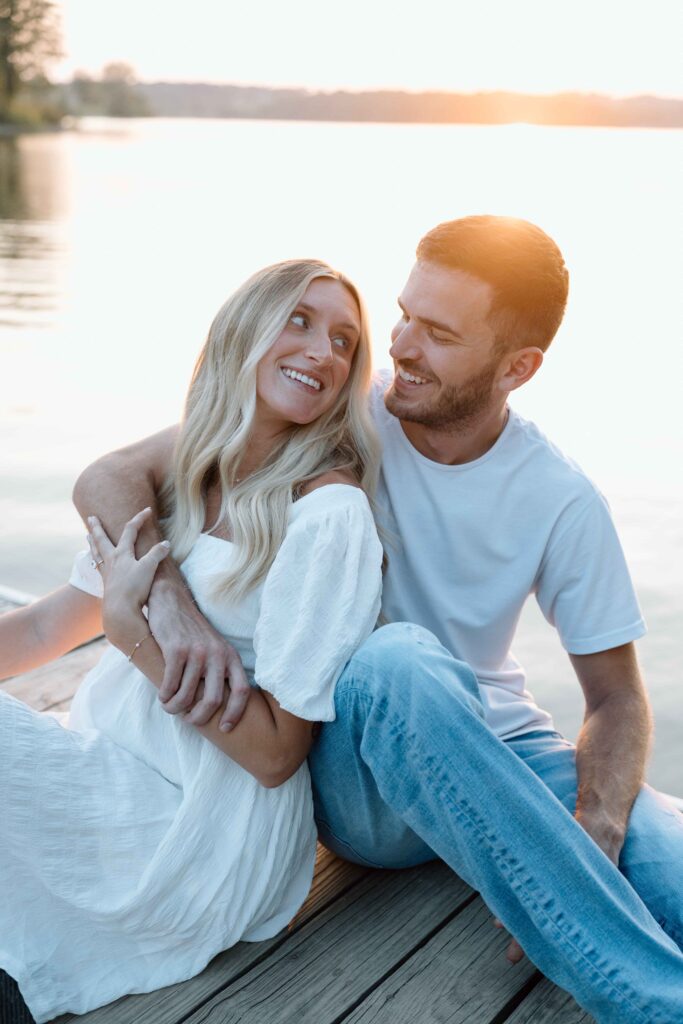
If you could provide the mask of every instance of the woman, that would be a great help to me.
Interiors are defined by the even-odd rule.
[[[15,980],[37,1022],[67,1011],[81,1013],[132,991],[146,991],[188,978],[237,940],[272,937],[295,915],[311,884],[316,840],[306,759],[316,722],[334,718],[333,687],[347,659],[372,630],[379,612],[382,552],[362,485],[371,489],[378,465],[377,445],[364,408],[370,373],[369,339],[362,304],[350,283],[322,262],[294,260],[261,270],[218,311],[192,377],[167,494],[166,541],[137,561],[133,544],[149,510],[133,518],[115,547],[97,521],[91,522],[91,547],[105,584],[85,555],[78,557],[69,585],[31,606],[0,618],[0,676],[23,672],[96,634],[102,622],[112,646],[83,683],[73,702],[69,729],[0,694],[0,765],[6,791],[0,834],[0,966]],[[230,733],[220,729],[221,709],[205,727],[165,713],[156,696],[165,665],[142,611],[158,564],[169,549],[178,561],[201,610],[236,647],[257,687],[239,724]]]

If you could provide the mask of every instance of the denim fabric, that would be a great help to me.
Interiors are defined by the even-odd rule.
[[[335,689],[336,721],[325,724],[309,758],[320,839],[339,855],[373,866],[403,867],[439,856],[477,890],[543,973],[568,991],[603,1024],[679,1024],[683,1018],[683,954],[646,907],[645,902],[572,817],[571,747],[555,733],[537,734],[506,744],[495,736],[484,722],[476,677],[468,666],[455,660],[430,632],[414,624],[396,623],[377,630],[350,660]],[[679,928],[681,896],[681,855],[667,873],[673,896],[659,900],[652,893],[664,887],[654,881],[659,869],[645,863],[646,840],[634,842],[633,866],[629,870],[633,885],[647,884],[649,904],[657,918]],[[659,830],[654,797],[646,797],[643,813],[650,832]],[[566,803],[565,807],[533,770],[541,762],[553,767],[544,773]],[[669,853],[680,840],[676,828],[662,845]]]
[[[650,786],[644,785],[632,809],[627,836],[620,856],[619,867],[657,921],[683,951],[683,815]],[[513,738],[507,744],[542,780],[570,812],[574,812],[577,792],[575,747],[557,732],[544,731]]]

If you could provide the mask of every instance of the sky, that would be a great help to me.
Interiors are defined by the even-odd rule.
[[[401,88],[416,91],[432,89],[464,92],[501,89],[539,93],[562,91],[600,92],[620,96],[647,93],[673,97],[683,94],[679,57],[683,32],[683,5],[677,0],[419,0],[348,0],[334,4],[313,0],[175,0],[62,0],[55,5],[61,9],[66,57],[54,70],[55,77],[68,78],[78,68],[96,75],[109,60],[131,63],[141,80],[209,81],[323,89]]]

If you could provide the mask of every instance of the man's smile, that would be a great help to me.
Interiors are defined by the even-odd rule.
[[[394,387],[405,393],[415,390],[419,388],[424,388],[428,385],[435,382],[415,372],[411,371],[399,366],[396,369],[394,379]]]

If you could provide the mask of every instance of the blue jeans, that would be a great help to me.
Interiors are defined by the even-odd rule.
[[[321,842],[343,857],[373,866],[404,867],[440,857],[479,893],[544,974],[569,992],[602,1024],[675,1024],[683,1019],[683,955],[680,948],[683,907],[683,827],[679,815],[649,789],[643,792],[633,812],[621,874],[571,816],[576,786],[572,747],[555,733],[535,733],[504,743],[485,724],[476,677],[466,664],[456,661],[431,633],[415,624],[398,623],[378,629],[350,660],[336,687],[336,722],[325,724],[309,758]]]

